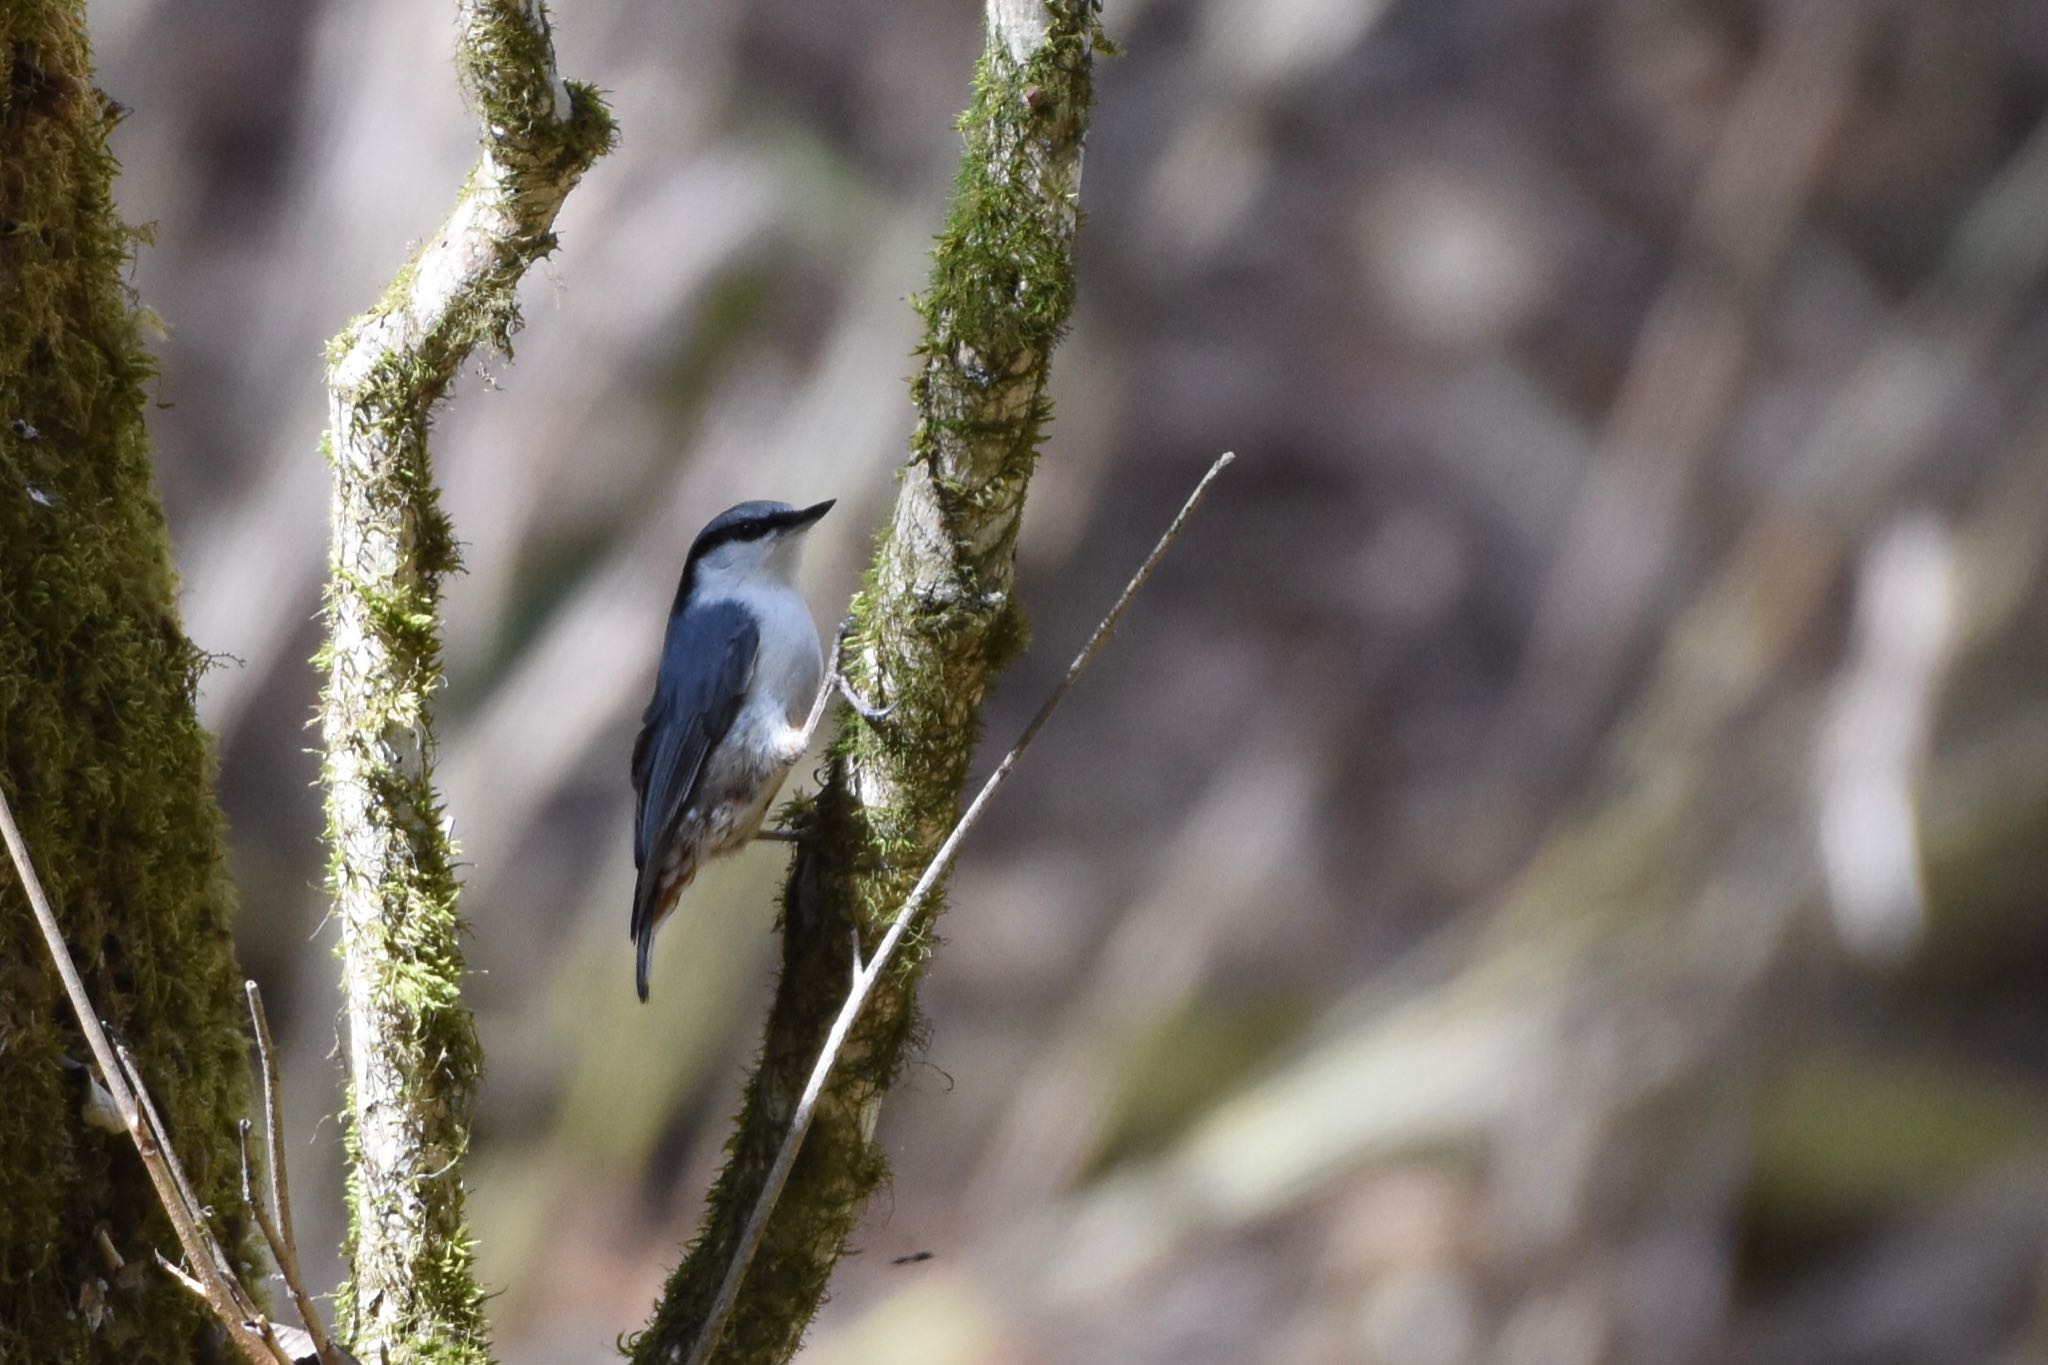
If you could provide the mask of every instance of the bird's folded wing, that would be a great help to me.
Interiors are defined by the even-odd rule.
[[[644,868],[676,824],[702,774],[705,757],[732,725],[752,680],[759,637],[752,616],[735,604],[714,603],[685,610],[670,619],[655,693],[643,716],[643,728],[634,748],[632,766],[638,801],[635,835],[635,866]]]

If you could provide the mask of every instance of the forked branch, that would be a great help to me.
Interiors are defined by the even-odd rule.
[[[368,313],[354,321],[330,347],[328,449],[334,477],[322,726],[332,888],[343,953],[349,1065],[350,1283],[341,1308],[365,1356],[479,1365],[488,1360],[486,1328],[465,1220],[462,1168],[480,1062],[471,1017],[459,998],[463,968],[452,845],[433,781],[432,695],[439,683],[440,579],[458,563],[451,529],[438,506],[427,440],[435,405],[478,346],[505,349],[518,322],[517,287],[527,269],[554,249],[553,221],[571,187],[612,142],[615,127],[597,94],[558,75],[546,10],[539,0],[458,0],[458,69],[480,127],[480,156],[449,215]]]

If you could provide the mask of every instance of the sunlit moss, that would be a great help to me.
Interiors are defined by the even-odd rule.
[[[92,82],[82,5],[26,0],[0,8],[0,606],[0,775],[96,1007],[133,1049],[189,1172],[234,1255],[245,1256],[231,1124],[248,1103],[241,1007],[210,743],[195,721],[191,697],[207,659],[182,634],[143,418],[153,368],[141,342],[142,317],[124,284],[139,232],[118,221],[110,194],[117,167],[106,143],[116,113]],[[202,1308],[153,1265],[152,1252],[177,1245],[128,1139],[89,1128],[81,1117],[87,1053],[10,868],[0,875],[0,1360],[47,1362],[180,1362],[221,1357],[221,1333]],[[117,1272],[97,1243],[99,1230],[127,1264]]]

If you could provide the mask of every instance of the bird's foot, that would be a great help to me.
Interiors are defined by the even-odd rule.
[[[877,706],[859,695],[848,682],[841,667],[844,644],[855,619],[849,614],[839,626],[829,660],[827,676],[823,680],[809,713],[802,725],[789,731],[782,750],[784,763],[794,763],[807,751],[835,692],[844,698],[855,712],[871,724],[881,721],[893,711],[893,706]]]
[[[894,704],[876,705],[860,695],[846,678],[842,664],[845,642],[854,624],[855,617],[850,613],[842,619],[835,636],[827,687],[836,689],[854,712],[872,724],[881,722],[894,711]]]
[[[852,710],[871,724],[879,723],[887,718],[895,709],[895,703],[878,706],[868,701],[856,692],[843,674],[835,672],[833,682]]]

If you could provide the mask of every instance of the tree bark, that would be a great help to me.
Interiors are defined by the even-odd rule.
[[[136,1055],[195,1186],[231,1254],[247,1262],[231,1118],[247,1105],[241,984],[228,933],[233,904],[224,874],[222,821],[212,790],[214,756],[193,712],[193,693],[209,661],[183,634],[143,421],[151,365],[125,281],[134,235],[117,219],[111,193],[116,164],[106,144],[116,107],[94,87],[83,5],[75,0],[16,0],[0,8],[0,775],[96,1008]],[[177,1257],[177,1241],[126,1135],[88,1122],[88,1055],[18,884],[0,876],[0,1361],[168,1363],[226,1358],[226,1344],[208,1311],[153,1264],[154,1251]]]
[[[700,1233],[632,1352],[641,1364],[683,1361],[692,1350],[849,980],[855,929],[865,950],[880,937],[955,820],[988,685],[1021,644],[1025,628],[1012,599],[1017,528],[1048,407],[1049,357],[1070,313],[1079,177],[1099,30],[1094,0],[989,0],[987,42],[963,128],[967,145],[927,293],[916,304],[927,325],[913,388],[919,419],[893,518],[856,605],[847,671],[860,692],[895,709],[880,724],[848,723],[835,745],[784,895],[784,963],[759,1062]],[[888,1171],[873,1134],[881,1098],[906,1062],[916,1028],[915,994],[931,941],[909,942],[855,1026],[713,1357],[721,1363],[785,1362],[796,1350],[867,1199]]]
[[[341,1295],[345,1337],[363,1360],[473,1362],[488,1360],[487,1332],[464,1213],[462,1170],[480,1061],[471,1015],[459,1000],[463,966],[452,844],[432,781],[431,696],[440,684],[439,582],[458,562],[451,531],[438,505],[426,438],[434,405],[478,345],[506,348],[518,321],[516,285],[527,268],[553,250],[552,222],[567,193],[615,136],[612,121],[595,92],[558,76],[545,11],[537,0],[460,0],[458,64],[481,127],[482,153],[448,220],[401,272],[378,305],[338,337],[330,353],[328,452],[335,472],[323,726],[333,889],[341,932],[349,1048],[350,1282]]]

